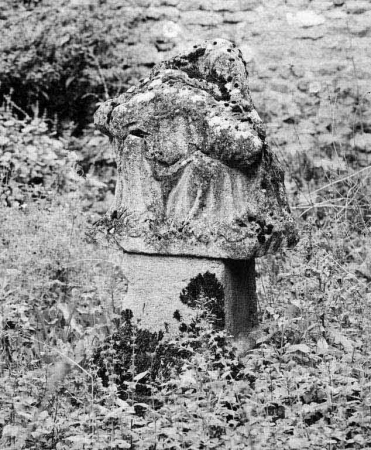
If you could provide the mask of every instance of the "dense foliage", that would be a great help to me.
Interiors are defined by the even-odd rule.
[[[89,218],[85,212],[84,189],[33,201],[23,206],[17,205],[1,209],[1,334],[0,401],[3,406],[0,414],[1,448],[54,448],[58,449],[155,448],[246,448],[337,449],[348,448],[361,449],[370,446],[371,327],[369,323],[371,266],[368,227],[359,227],[365,210],[356,198],[367,198],[369,186],[364,173],[351,172],[345,180],[339,180],[320,192],[329,205],[333,198],[343,209],[323,207],[323,199],[300,219],[302,241],[295,250],[265,259],[257,266],[260,305],[261,327],[234,349],[223,332],[212,326],[213,314],[205,314],[186,326],[177,338],[162,337],[149,330],[140,331],[134,319],[121,314],[120,301],[126,288],[125,279],[115,254],[86,241],[85,230]],[[207,290],[205,276],[193,281],[183,293],[183,300],[202,306],[211,304],[201,298]],[[354,197],[341,197],[338,188],[347,184]],[[97,364],[91,364],[95,352],[104,364],[104,374]],[[139,336],[147,340],[148,354],[141,347]],[[220,293],[214,283],[214,297]],[[124,325],[130,318],[132,325]]]
[[[94,211],[101,212],[105,211],[104,205],[101,209],[99,204],[106,204],[107,198],[107,192],[114,192],[116,174],[112,151],[109,149],[107,139],[99,133],[88,128],[79,139],[73,137],[67,132],[64,138],[57,138],[56,133],[48,127],[45,117],[36,116],[20,119],[15,115],[12,101],[0,108],[0,206],[21,206],[38,199],[50,199],[60,192],[73,194],[77,189],[82,193],[85,208],[90,209],[94,202]]]
[[[73,131],[79,133],[90,122],[96,103],[109,95],[115,95],[127,87],[131,79],[138,76],[134,63],[127,56],[126,46],[129,37],[131,23],[141,19],[128,13],[131,7],[119,14],[116,8],[104,2],[72,2],[65,0],[57,2],[44,0],[34,8],[27,8],[19,2],[9,2],[2,21],[2,38],[0,42],[0,101],[9,94],[17,104],[30,115],[37,104],[41,113],[46,112],[49,118],[58,117],[58,130],[71,120],[78,126]]]
[[[97,374],[102,380],[103,386],[108,387],[111,382],[116,384],[119,397],[125,401],[128,397],[128,388],[133,380],[137,382],[135,389],[135,397],[137,401],[150,401],[153,388],[160,379],[169,379],[173,369],[181,367],[182,360],[191,354],[188,349],[168,343],[163,343],[164,331],[153,332],[143,329],[132,323],[132,313],[129,309],[122,312],[122,323],[116,332],[106,338],[102,345],[95,350],[92,359],[92,366],[97,368]]]
[[[28,120],[20,120],[12,114],[10,109],[3,108],[0,112],[0,144],[1,152],[0,156],[1,206],[22,205],[28,197],[34,197],[46,196],[51,193],[75,189],[73,168],[78,157],[72,152],[68,152],[64,142],[55,138],[48,130],[46,122],[41,118],[36,117]]]

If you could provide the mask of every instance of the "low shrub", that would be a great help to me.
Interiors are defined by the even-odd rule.
[[[78,192],[78,197],[84,201],[84,209],[103,214],[107,209],[107,203],[112,196],[115,187],[116,173],[115,165],[112,153],[108,147],[106,137],[95,131],[88,128],[79,142],[68,134],[65,138],[57,137],[55,132],[49,130],[45,117],[19,119],[14,112],[16,106],[11,102],[0,108],[0,206],[21,206],[42,199],[51,200],[60,194],[73,194]],[[109,179],[106,184],[101,179]]]
[[[143,329],[132,323],[132,313],[129,309],[122,312],[122,324],[116,332],[106,338],[103,344],[94,351],[92,359],[92,365],[97,367],[97,374],[102,380],[103,386],[108,387],[111,381],[118,386],[118,394],[121,399],[128,400],[130,384],[135,383],[135,393],[136,401],[149,401],[154,387],[159,385],[162,380],[169,381],[170,377],[176,369],[180,370],[183,360],[190,356],[190,351],[183,347],[174,343],[164,341],[164,332],[153,332]]]
[[[77,162],[77,154],[67,151],[65,142],[56,138],[48,129],[46,122],[41,117],[27,120],[20,120],[13,114],[11,110],[4,107],[0,111],[0,146],[1,150],[0,159],[0,195],[2,206],[20,205],[25,202],[27,197],[35,198],[51,196],[59,192],[75,190],[77,174],[73,170]]]
[[[58,130],[63,129],[64,123],[72,121],[76,124],[75,133],[79,134],[90,121],[97,102],[106,97],[115,95],[128,86],[128,81],[133,77],[137,78],[134,62],[129,59],[123,45],[129,39],[131,22],[141,20],[126,11],[133,6],[128,3],[116,7],[108,2],[72,2],[65,0],[56,3],[50,0],[44,0],[29,8],[24,8],[19,2],[9,3],[2,22],[2,38],[0,44],[0,104],[6,95],[11,95],[14,101],[31,116],[35,105],[51,119],[58,115]]]

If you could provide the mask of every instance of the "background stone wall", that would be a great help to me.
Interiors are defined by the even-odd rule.
[[[232,40],[240,47],[248,64],[252,95],[257,109],[266,123],[270,142],[284,159],[292,158],[297,159],[300,179],[313,180],[316,170],[322,172],[336,170],[341,172],[344,162],[363,166],[369,164],[371,159],[371,111],[370,107],[371,45],[371,2],[359,0],[223,0],[135,0],[123,2],[106,0],[131,22],[131,35],[123,51],[127,52],[128,65],[137,67],[144,77],[153,64],[200,40],[219,37]]]
[[[58,4],[53,0],[36,0],[32,1],[4,0],[0,5],[0,23],[4,35],[0,43],[0,102],[8,95],[22,109],[33,115],[35,110],[55,121],[57,131],[62,134],[75,123],[74,135],[79,136],[86,131],[98,102],[121,93],[147,75],[156,63],[202,40],[220,37],[234,41],[241,49],[248,64],[252,96],[257,109],[267,126],[269,141],[286,164],[289,193],[303,191],[303,187],[312,190],[318,181],[338,175],[350,165],[354,168],[370,165],[371,156],[371,90],[369,81],[371,73],[371,0],[105,0],[61,0]],[[81,145],[87,161],[102,158],[101,167],[107,166],[108,149],[100,157],[85,143]]]

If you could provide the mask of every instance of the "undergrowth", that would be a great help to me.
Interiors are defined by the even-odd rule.
[[[31,2],[12,1],[6,0],[1,3],[3,36],[0,43],[0,103],[9,95],[27,113],[31,115],[35,105],[51,119],[58,115],[57,127],[59,132],[63,131],[65,125],[74,122],[73,133],[79,135],[91,120],[96,104],[104,98],[116,95],[129,86],[131,80],[140,78],[134,59],[128,56],[127,42],[130,37],[132,24],[141,19],[128,13],[129,4],[98,2],[72,2],[68,0]],[[29,3],[27,7],[22,3]]]
[[[316,450],[363,449],[371,447],[371,326],[369,320],[371,308],[370,168],[344,173],[294,202],[301,239],[295,249],[261,259],[257,267],[260,325],[246,340],[233,344],[223,329],[222,292],[210,273],[194,280],[180,293],[180,300],[200,312],[189,324],[177,313],[180,329],[176,337],[147,330],[126,310],[124,301],[128,283],[118,255],[87,240],[85,232],[88,225],[100,212],[92,200],[98,193],[87,180],[71,177],[69,164],[48,164],[54,138],[40,120],[27,123],[11,122],[8,111],[1,111],[0,124],[5,131],[13,127],[2,142],[3,202],[0,212],[0,449],[152,449],[312,449]],[[70,190],[55,186],[54,169],[72,186]],[[41,196],[33,177],[35,169],[45,184],[46,194]],[[34,151],[43,163],[38,166],[31,161]],[[19,197],[4,191],[10,183]],[[23,171],[19,175],[14,168],[17,163]]]
[[[51,200],[57,195],[69,193],[74,197],[77,191],[84,210],[95,213],[101,213],[106,211],[108,194],[113,192],[116,178],[114,160],[112,151],[108,147],[108,139],[100,133],[88,127],[79,139],[72,136],[70,130],[66,132],[64,138],[58,137],[55,130],[50,130],[50,122],[44,115],[36,114],[32,117],[26,115],[24,119],[17,118],[15,114],[19,108],[10,98],[0,108],[0,207],[18,206],[23,207],[28,204],[42,199],[46,201]]]
[[[301,240],[297,248],[260,261],[258,272],[261,326],[246,342],[234,347],[225,334],[207,314],[182,329],[177,338],[157,335],[141,329],[133,317],[125,317],[122,301],[127,284],[118,261],[112,255],[85,240],[86,221],[80,200],[57,196],[52,200],[42,200],[22,208],[15,206],[1,210],[1,268],[2,272],[0,401],[3,406],[0,414],[1,448],[28,449],[119,449],[200,449],[204,448],[263,449],[281,448],[296,449],[362,449],[371,446],[370,422],[371,418],[370,297],[369,283],[371,279],[370,231],[366,226],[360,231],[359,220],[341,220],[334,214],[313,214],[300,220]],[[196,305],[201,293],[189,290]],[[146,343],[140,349],[140,335]]]

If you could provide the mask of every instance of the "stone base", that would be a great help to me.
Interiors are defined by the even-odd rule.
[[[171,331],[175,332],[178,327],[178,323],[173,317],[175,310],[179,310],[184,319],[189,319],[196,313],[181,303],[179,297],[181,292],[189,283],[191,279],[208,271],[214,274],[224,287],[225,296],[226,322],[228,331],[235,336],[248,332],[256,323],[255,265],[253,260],[249,261],[230,261],[215,259],[134,254],[125,253],[123,257],[123,264],[122,269],[128,281],[128,291],[123,299],[122,308],[132,310],[134,314],[134,321],[139,318],[142,326],[153,330],[164,329],[164,322],[168,323]]]

